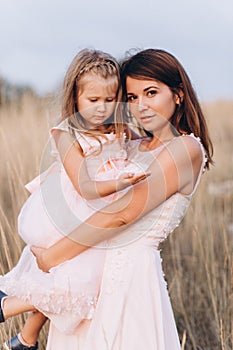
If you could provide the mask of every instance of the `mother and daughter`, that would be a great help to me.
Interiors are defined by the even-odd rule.
[[[208,168],[212,161],[212,146],[203,114],[189,79],[183,68],[174,56],[162,50],[149,49],[140,52],[122,62],[120,69],[117,62],[109,55],[95,50],[83,50],[75,57],[68,70],[64,82],[64,89],[60,124],[51,129],[53,153],[57,160],[48,170],[27,186],[32,193],[19,214],[19,233],[27,244],[16,267],[0,279],[0,322],[17,314],[30,311],[24,327],[18,335],[4,343],[3,349],[38,349],[38,333],[48,317],[51,321],[47,349],[116,350],[160,350],[181,349],[167,289],[163,274],[158,246],[179,224],[182,219],[198,184],[204,168]],[[140,127],[131,131],[128,125],[133,121]],[[133,131],[142,129],[144,133],[141,137]]]

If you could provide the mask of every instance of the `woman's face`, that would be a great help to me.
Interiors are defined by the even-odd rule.
[[[149,131],[155,131],[160,129],[167,125],[175,111],[176,103],[179,103],[179,99],[177,95],[173,94],[169,87],[163,83],[159,81],[155,80],[140,80],[129,77],[127,77],[126,81],[127,99],[129,103],[129,107],[131,112],[141,126],[145,129]]]

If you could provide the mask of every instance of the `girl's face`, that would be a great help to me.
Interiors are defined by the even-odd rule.
[[[140,80],[129,77],[128,76],[126,80],[127,98],[129,104],[131,112],[138,122],[144,129],[152,132],[160,129],[167,125],[175,111],[176,104],[180,102],[178,96],[173,93],[168,86],[161,82],[156,80]]]
[[[118,87],[117,78],[113,77],[105,79],[99,76],[90,73],[86,76],[83,79],[80,90],[77,99],[78,110],[81,115],[85,121],[86,127],[91,129],[104,123],[112,114],[114,110],[117,97],[117,93]]]

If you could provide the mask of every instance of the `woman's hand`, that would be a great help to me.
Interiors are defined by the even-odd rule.
[[[45,272],[49,272],[50,266],[49,267],[47,263],[46,265],[45,256],[46,248],[37,247],[35,246],[31,246],[30,250],[36,258],[36,261],[38,266],[41,270]]]

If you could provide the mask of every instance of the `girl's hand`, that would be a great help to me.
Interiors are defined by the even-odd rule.
[[[120,175],[120,176],[117,180],[117,191],[123,190],[124,189],[139,182],[144,180],[149,176],[152,174],[149,172],[146,173],[136,174],[136,175],[132,173],[127,173]]]
[[[30,249],[33,254],[36,258],[36,261],[38,266],[41,270],[45,272],[49,272],[50,267],[46,264],[45,257],[46,248],[37,247],[35,246],[31,246]]]

